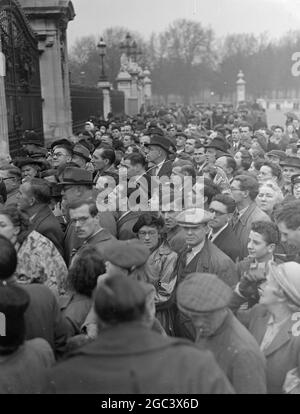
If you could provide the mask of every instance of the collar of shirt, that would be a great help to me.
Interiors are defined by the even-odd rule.
[[[218,235],[222,233],[224,229],[228,227],[228,223],[226,223],[225,226],[224,226],[215,233],[213,233],[213,229],[211,229],[208,236],[209,240],[213,242],[218,236]]]
[[[249,207],[248,205],[247,207],[246,207],[243,209],[238,211],[239,217],[243,217],[241,216],[246,212]]]
[[[159,175],[158,174],[163,165],[166,160],[165,158],[161,163],[157,164],[155,168],[155,175]]]

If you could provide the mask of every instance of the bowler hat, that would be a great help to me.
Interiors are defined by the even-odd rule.
[[[179,226],[184,227],[192,227],[197,228],[200,224],[207,223],[211,220],[213,219],[213,215],[205,210],[200,208],[188,208],[180,213],[177,217],[177,222]]]
[[[174,151],[174,144],[169,140],[165,137],[160,135],[151,135],[149,144],[143,144],[146,146],[158,146],[165,150],[165,151],[169,153],[173,153]]]
[[[26,131],[25,132],[23,136],[22,143],[22,144],[26,145],[27,144],[33,144],[39,146],[43,146],[43,143],[42,145],[41,140],[36,132],[32,130],[28,130]]]
[[[22,168],[23,166],[30,165],[36,165],[41,167],[42,168],[46,168],[48,165],[47,161],[42,159],[27,157],[21,157],[23,158],[18,158],[14,160],[14,164],[19,168]]]
[[[92,185],[93,183],[93,177],[92,172],[88,171],[84,169],[73,167],[67,167],[64,171],[62,177],[62,181],[57,185]]]
[[[280,162],[280,166],[286,166],[290,167],[299,168],[300,170],[300,158],[293,156],[287,156],[284,160]]]
[[[70,150],[72,150],[73,145],[68,139],[64,138],[57,140],[51,143],[51,149],[54,149],[54,147],[59,146],[65,147],[69,149]]]
[[[223,282],[220,278],[213,274],[203,273],[193,273],[186,276],[184,280],[179,285],[177,289],[177,305],[180,311],[184,313],[192,313],[213,312],[224,308],[228,306],[232,297],[232,291],[230,287]]]
[[[205,146],[207,148],[214,148],[225,153],[227,153],[228,149],[228,145],[224,139],[219,137],[217,137],[213,139],[211,143]]]

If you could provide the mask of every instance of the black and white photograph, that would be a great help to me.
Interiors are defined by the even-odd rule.
[[[300,0],[0,0],[0,395],[77,395],[92,394],[97,408],[127,410],[170,408],[201,409],[204,395],[265,394],[300,394]]]

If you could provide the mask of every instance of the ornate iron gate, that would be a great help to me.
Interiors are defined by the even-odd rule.
[[[2,47],[2,51],[6,58],[6,67],[5,88],[7,108],[10,151],[14,155],[20,149],[23,132],[28,129],[37,131],[43,143],[43,128],[41,87],[40,78],[38,41],[23,11],[17,1],[11,0],[0,0],[0,32]]]

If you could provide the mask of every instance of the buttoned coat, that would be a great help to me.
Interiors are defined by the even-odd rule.
[[[251,230],[251,226],[253,222],[260,221],[266,221],[270,222],[271,221],[270,217],[257,206],[255,202],[252,202],[248,208],[242,216],[241,215],[235,223],[232,219],[231,223],[233,230],[240,245],[240,254],[241,252],[240,260],[248,256],[248,247],[247,249],[249,235]]]
[[[149,329],[138,322],[131,322],[108,328],[102,331],[100,336],[93,342],[71,353],[68,359],[49,371],[50,382],[49,387],[50,392],[61,394],[87,394],[91,393],[102,394],[219,394],[234,392],[226,377],[216,363],[210,351],[200,351],[193,343],[177,338],[165,337]]]
[[[298,371],[298,377],[300,377],[300,328],[299,319],[290,317],[280,328],[280,330],[271,343],[264,351],[267,365],[267,392],[273,394],[278,394],[283,393],[283,386],[287,372],[296,368]],[[238,311],[238,317],[258,342],[258,344],[261,344],[267,329],[267,324],[271,315],[268,310],[264,305],[258,304],[249,311]],[[298,319],[298,324],[296,324]]]

